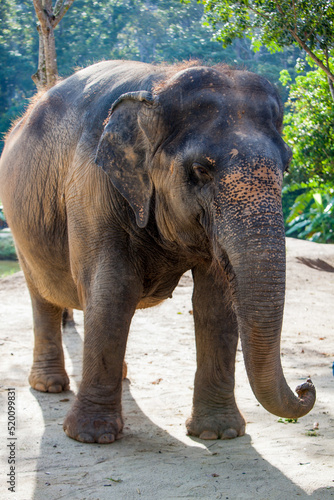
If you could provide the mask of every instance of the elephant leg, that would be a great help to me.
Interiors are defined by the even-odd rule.
[[[75,401],[65,419],[63,427],[66,434],[70,437],[79,441],[88,443],[97,442],[101,444],[112,443],[123,429],[123,422],[121,402],[122,388],[122,379],[124,375],[124,359],[128,334],[130,323],[141,295],[141,286],[135,279],[118,275],[114,271],[108,272],[105,266],[95,274],[90,290],[85,291],[84,317],[85,337],[82,381]]]
[[[76,322],[75,324],[74,317],[74,313],[73,309],[69,308],[64,308],[62,314],[62,324],[63,328],[75,328]],[[125,361],[123,363],[123,369],[122,376],[124,380],[127,376],[127,365]]]
[[[61,333],[61,328],[62,308],[48,302],[41,297],[34,287],[28,282],[32,305],[34,326],[34,344],[33,363],[29,378],[29,382],[32,388],[44,392],[51,392],[56,393],[69,389],[69,379],[65,370]]]
[[[188,434],[200,437],[202,439],[230,439],[245,434],[245,421],[236,404],[234,394],[234,382],[235,360],[238,338],[238,329],[235,315],[232,310],[227,291],[227,280],[221,277],[217,278],[213,274],[209,266],[201,265],[193,269],[194,286],[193,303],[197,356],[197,369],[195,377],[195,382],[192,414],[186,423]]]

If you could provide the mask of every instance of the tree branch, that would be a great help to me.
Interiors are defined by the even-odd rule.
[[[311,50],[306,44],[306,43],[302,41],[299,37],[293,30],[289,29],[290,34],[291,34],[296,41],[305,51],[316,63],[326,74],[329,79],[333,82],[334,82],[334,74],[330,71],[329,67],[326,67],[323,63]]]
[[[38,89],[42,89],[46,87],[47,85],[47,81],[45,63],[44,41],[43,36],[41,32],[41,27],[42,26],[38,25],[37,30],[39,34],[39,51],[38,64],[38,68],[35,74],[32,75],[32,79]]]
[[[72,4],[73,4],[74,0],[57,0],[54,10],[55,19],[53,23],[53,27],[56,27],[61,20],[64,16]]]
[[[329,87],[333,102],[334,102],[334,88],[333,81],[327,76]],[[329,59],[329,54],[328,47],[326,47],[326,53],[325,51],[327,67],[330,68]]]
[[[327,75],[329,81],[334,82],[334,74],[330,71],[329,66],[329,64],[327,68],[320,59],[316,56],[301,38],[297,35],[297,25],[295,25],[295,29],[293,31],[292,29],[288,27],[286,28],[295,40],[305,51]],[[277,8],[284,19],[284,13],[280,5],[277,0],[275,0],[275,1]],[[333,88],[333,83],[332,86]]]
[[[275,2],[277,9],[281,15],[283,19],[285,19],[285,15],[281,6],[278,2],[278,0],[275,0]],[[295,7],[295,4],[294,5]]]
[[[36,14],[41,27],[45,26],[45,13],[44,6],[41,0],[33,0],[33,2]]]
[[[293,0],[293,9],[294,13],[295,27],[295,31],[297,28],[297,15],[295,1]]]
[[[38,28],[40,44],[38,70],[33,76],[33,80],[39,88],[46,87],[51,87],[56,83],[58,75],[56,56],[53,23],[54,17],[53,13],[52,0],[33,0],[34,5],[39,24]]]
[[[249,10],[255,14],[256,14],[260,17],[265,18],[263,19],[270,20],[271,18],[271,16],[265,14],[257,10],[250,5],[247,6]]]
[[[314,33],[317,27],[318,26],[314,26],[314,28],[309,32],[311,33],[306,34],[305,37],[307,39],[309,39]],[[322,11],[322,12],[317,22],[320,24],[321,21],[325,13],[325,11]]]
[[[46,1],[48,0],[33,0],[34,5],[37,17],[41,27],[43,34],[47,35],[53,27],[52,22],[53,17],[52,4],[52,0]]]

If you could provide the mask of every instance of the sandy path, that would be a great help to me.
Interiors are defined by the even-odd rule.
[[[334,380],[332,369],[334,354],[334,273],[312,268],[299,261],[297,257],[321,259],[334,267],[334,247],[289,239],[287,246],[287,292],[282,345],[282,360],[287,380],[293,389],[310,375],[317,389],[317,403],[311,413],[295,424],[281,423],[258,404],[249,387],[240,350],[238,351],[236,375],[236,395],[238,404],[248,423],[245,436],[236,440],[203,442],[186,436],[184,422],[190,412],[195,368],[195,352],[191,303],[192,281],[189,273],[183,277],[172,299],[153,309],[137,312],[132,324],[127,353],[129,381],[124,382],[124,404],[125,426],[123,438],[110,446],[81,444],[66,437],[62,430],[62,421],[74,397],[80,377],[83,329],[81,313],[75,311],[76,329],[64,331],[66,361],[72,391],[60,394],[43,394],[30,389],[27,380],[32,358],[32,323],[29,297],[21,273],[0,281],[0,321],[1,383],[0,446],[1,452],[0,499],[81,499],[93,500],[116,499],[230,499],[284,500],[309,498],[320,499],[334,498]],[[17,427],[15,446],[15,493],[8,491],[7,476],[9,469],[8,458],[10,451],[7,428],[7,387],[15,387]],[[319,423],[319,430],[312,431],[315,422]]]

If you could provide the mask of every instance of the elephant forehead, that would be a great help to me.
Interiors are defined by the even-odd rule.
[[[276,91],[266,79],[256,74],[247,71],[230,69],[226,66],[207,67],[199,66],[195,66],[181,70],[176,73],[162,85],[158,84],[157,93],[168,95],[172,94],[176,95],[181,93],[185,96],[193,94],[206,89],[210,89],[214,92],[228,93],[230,91],[246,94],[250,97],[256,94],[267,95],[276,95]]]
[[[228,121],[229,125],[241,122],[244,118],[253,119],[254,121],[272,118],[276,119],[280,112],[278,101],[271,95],[263,91],[250,92],[245,88],[239,88],[237,89],[215,84],[212,84],[205,87],[199,87],[194,89],[188,93],[184,92],[182,88],[179,89],[178,96],[175,96],[174,105],[182,113],[184,117],[202,114],[205,118],[206,114],[212,120]]]

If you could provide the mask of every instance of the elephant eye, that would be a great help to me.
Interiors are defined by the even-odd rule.
[[[193,170],[198,180],[199,180],[204,183],[207,182],[211,181],[213,178],[212,174],[209,171],[209,170],[202,165],[198,163],[194,163],[193,166]]]

